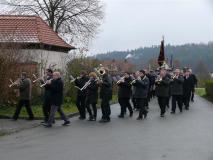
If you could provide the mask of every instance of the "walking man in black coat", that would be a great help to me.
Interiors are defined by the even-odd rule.
[[[102,118],[99,122],[103,123],[104,122],[110,122],[110,113],[111,115],[110,103],[109,103],[112,98],[112,80],[111,76],[106,72],[108,72],[105,68],[105,72],[102,76],[101,80],[99,81],[100,87],[100,94],[101,104]]]
[[[97,76],[95,72],[91,72],[89,75],[90,79],[90,84],[86,89],[86,107],[89,114],[89,119],[87,120],[92,121],[96,121],[97,115],[97,109],[96,105],[98,100],[98,86],[99,88],[97,81]],[[91,107],[92,105],[92,109],[91,111]]]
[[[42,123],[46,123],[48,122],[51,108],[51,98],[50,85],[46,85],[43,87],[45,87],[43,100],[43,104],[42,106],[44,117],[44,122]],[[52,69],[47,69],[46,72],[46,77],[45,81],[44,79],[42,79],[40,81],[43,85],[45,82],[46,81],[47,81],[53,78],[53,73]]]
[[[120,80],[117,83],[118,87],[119,85],[118,94],[118,101],[121,107],[121,112],[119,116],[117,117],[122,118],[124,118],[124,113],[125,115],[126,108],[128,108],[130,115],[128,116],[132,117],[133,115],[133,111],[132,107],[130,103],[130,99],[132,91],[131,90],[131,84],[130,84],[132,79],[131,78],[129,74],[129,73],[125,72],[127,73],[124,73],[124,77]]]
[[[161,68],[160,71],[160,73],[157,79],[156,80],[155,84],[156,86],[156,95],[158,98],[158,103],[160,107],[161,112],[160,115],[162,117],[164,117],[166,111],[166,107],[168,102],[169,92],[169,88],[170,80],[168,76],[166,74],[166,70],[163,68]]]
[[[189,104],[191,95],[194,85],[194,83],[192,77],[190,75],[190,71],[187,69],[186,68],[184,75],[183,91],[183,104],[185,105],[185,109],[188,110],[189,110]]]
[[[172,109],[171,114],[175,114],[176,108],[176,104],[177,102],[180,112],[182,112],[182,106],[183,90],[183,84],[184,80],[183,76],[180,75],[180,70],[178,69],[176,69],[174,73],[174,75],[171,80],[171,87],[172,103]]]
[[[79,111],[80,116],[79,118],[80,120],[84,120],[86,117],[86,112],[85,110],[86,106],[85,108],[86,102],[86,90],[82,90],[78,89],[77,94],[76,105]],[[75,83],[75,84],[78,88],[82,88],[89,79],[86,75],[86,72],[82,71],[79,78],[76,78]]]
[[[26,72],[22,72],[21,77],[18,83],[17,84],[19,91],[20,94],[19,101],[14,114],[13,116],[13,120],[17,120],[19,117],[19,115],[23,106],[27,107],[26,108],[26,110],[29,116],[29,120],[33,120],[34,118],[34,117],[31,107],[31,81],[28,77],[27,79],[27,74]]]
[[[191,101],[194,102],[194,99],[195,87],[197,87],[197,85],[198,81],[196,76],[197,75],[193,74],[192,69],[189,69],[190,74],[190,78],[192,81],[193,86],[191,94]]]
[[[61,124],[65,126],[70,124],[70,122],[67,118],[62,110],[61,106],[63,102],[63,82],[61,78],[61,76],[59,72],[54,72],[53,75],[53,79],[46,82],[49,86],[50,84],[51,101],[51,110],[48,122],[46,122],[48,123],[43,125],[46,127],[52,127],[52,124],[55,118],[55,114],[58,110],[58,112],[60,115],[62,120],[64,120],[64,122],[65,123]]]
[[[136,99],[136,102],[139,108],[139,115],[137,119],[138,120],[140,120],[147,117],[147,114],[148,112],[145,107],[147,99],[149,88],[149,79],[146,77],[145,72],[144,70],[139,70],[141,71],[137,71],[135,75],[136,77],[136,78],[132,83],[133,86],[135,86],[135,95],[134,95]]]

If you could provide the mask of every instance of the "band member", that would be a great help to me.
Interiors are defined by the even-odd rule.
[[[80,120],[84,120],[86,117],[85,105],[86,101],[86,90],[78,90],[77,93],[76,105],[79,111],[80,116],[79,118]],[[75,83],[75,84],[78,88],[82,88],[89,79],[86,75],[86,72],[82,71],[80,75],[80,78],[76,78]]]
[[[118,92],[118,101],[121,107],[121,112],[119,116],[117,117],[122,118],[124,118],[124,113],[125,115],[126,108],[128,108],[130,115],[128,116],[132,117],[133,115],[133,111],[132,107],[130,103],[131,91],[131,84],[130,84],[132,80],[129,74],[129,73],[125,72],[127,73],[124,73],[124,77],[120,80],[117,83],[119,87]]]
[[[138,120],[140,120],[147,117],[147,115],[148,111],[146,110],[145,106],[147,99],[149,87],[149,79],[146,77],[145,72],[144,70],[139,70],[141,71],[137,71],[135,75],[136,77],[136,78],[132,83],[132,85],[136,87],[135,94],[136,102],[139,108],[139,115],[137,119]]]
[[[44,93],[44,97],[43,97],[44,99],[42,107],[44,116],[44,123],[48,123],[47,122],[49,118],[51,107],[51,102],[50,104],[51,100],[50,85],[46,85],[44,86],[45,88]],[[44,82],[53,78],[53,73],[52,69],[47,69],[46,72],[46,77],[45,81],[42,79],[40,80],[42,84],[46,83]]]
[[[135,94],[136,88],[135,86],[132,86],[132,96],[131,100],[133,104],[133,109],[135,110],[139,110],[138,106],[136,102]],[[131,78],[132,80],[135,79],[135,72],[132,76],[131,74]]]
[[[86,89],[86,107],[89,114],[89,121],[96,121],[97,115],[97,109],[96,105],[98,100],[98,87],[99,87],[97,83],[97,76],[95,72],[91,72],[89,75],[90,79],[90,84]],[[92,111],[90,107],[90,106],[92,106]]]
[[[109,103],[112,98],[112,80],[111,76],[106,72],[108,72],[105,68],[105,74],[104,72],[100,81],[99,80],[100,88],[100,95],[101,103],[102,119],[98,122],[110,122],[110,116],[111,112],[110,105]]]
[[[169,92],[169,86],[170,80],[168,76],[166,76],[166,70],[163,68],[161,68],[160,71],[160,73],[155,83],[156,87],[155,92],[156,90],[156,95],[158,98],[158,103],[160,107],[161,112],[160,116],[163,117],[164,117],[164,115],[166,111],[166,107],[168,102]]]
[[[171,87],[172,103],[172,109],[171,114],[175,114],[176,108],[176,103],[178,103],[178,106],[181,113],[182,111],[182,104],[183,88],[183,84],[184,80],[183,76],[180,75],[180,70],[178,69],[176,69],[174,73],[174,77],[173,75],[171,82]]]
[[[20,82],[19,80],[19,84],[17,84],[19,90],[20,96],[19,102],[18,103],[18,107],[17,105],[16,110],[13,116],[13,120],[17,120],[19,117],[19,115],[23,105],[26,107],[26,110],[29,116],[29,120],[33,120],[34,118],[34,117],[31,107],[30,103],[31,99],[31,81],[28,77],[27,79],[27,74],[26,72],[22,72]]]
[[[60,115],[62,120],[64,120],[64,122],[65,123],[61,124],[65,126],[70,124],[70,122],[67,118],[62,110],[61,106],[63,102],[63,82],[61,78],[61,76],[59,72],[54,72],[53,75],[53,79],[46,82],[49,86],[50,87],[51,101],[51,110],[48,122],[46,122],[48,123],[43,125],[46,127],[52,127],[52,124],[54,120],[55,114],[57,111]]]
[[[183,91],[183,104],[185,105],[185,109],[188,110],[189,110],[189,104],[191,95],[194,85],[192,78],[190,75],[190,71],[187,69],[186,68],[184,75]]]
[[[192,69],[189,69],[190,75],[193,85],[191,96],[191,101],[194,102],[194,98],[195,88],[197,85],[198,80],[197,79],[196,75],[192,73]]]

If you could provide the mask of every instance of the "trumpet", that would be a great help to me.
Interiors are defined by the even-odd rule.
[[[33,83],[37,83],[35,82],[39,81],[45,77],[45,76],[40,77],[38,78],[34,73],[33,76],[35,80],[33,80]]]
[[[176,76],[175,74],[172,78],[173,80],[178,78],[177,74]]]
[[[71,75],[70,76],[70,80],[71,78],[70,83],[73,83],[76,79],[80,79],[81,77],[80,76],[75,78]]]
[[[20,79],[18,79],[14,82],[13,83],[12,79],[8,80],[12,83],[9,85],[9,89],[10,88],[14,86],[16,86],[20,84]]]
[[[157,78],[155,81],[155,82],[159,84],[162,80],[162,78],[159,74]]]
[[[136,83],[137,80],[141,80],[141,77],[140,76],[130,82],[131,86],[132,85],[135,83]]]
[[[51,80],[47,80],[44,84],[40,85],[41,88],[45,87],[48,83],[49,82],[50,82],[54,79],[49,79]]]
[[[88,80],[85,84],[80,90],[82,91],[86,89],[87,89],[87,88],[91,83],[92,79]],[[94,80],[96,81],[95,82],[99,80],[98,78]]]
[[[124,81],[125,77],[124,75],[123,77],[122,77],[118,80],[116,84],[119,84]]]

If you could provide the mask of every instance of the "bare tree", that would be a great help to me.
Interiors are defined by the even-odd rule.
[[[103,5],[100,0],[5,0],[4,4],[10,6],[8,13],[25,14],[35,14],[42,17],[48,24],[51,28],[61,36],[69,43],[73,43],[80,42],[85,45],[96,35],[98,31],[98,27],[99,27],[104,16]]]

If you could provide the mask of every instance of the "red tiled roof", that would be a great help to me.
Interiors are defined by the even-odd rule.
[[[13,15],[0,15],[0,43],[3,42],[27,43],[34,44],[42,44],[70,49],[74,49],[74,47],[68,44],[58,36],[58,34],[53,31],[40,17],[36,16]]]

